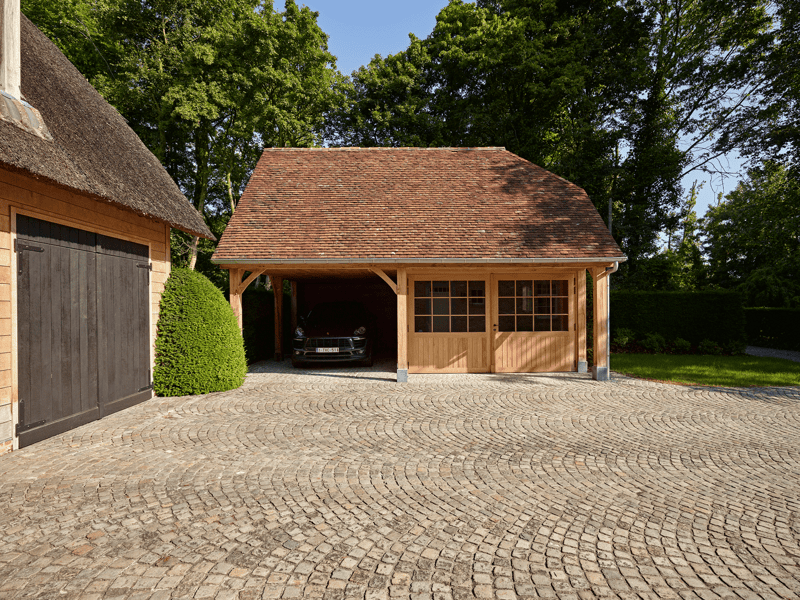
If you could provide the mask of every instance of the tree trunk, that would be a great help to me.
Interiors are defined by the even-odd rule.
[[[191,243],[190,248],[190,256],[189,267],[191,270],[195,270],[198,252],[198,246],[199,238],[198,236],[194,236]]]

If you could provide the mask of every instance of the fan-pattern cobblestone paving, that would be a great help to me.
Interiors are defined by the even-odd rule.
[[[293,371],[288,365],[258,364],[240,390],[202,396],[156,399],[0,459],[0,598],[214,598],[218,599],[343,598],[434,600],[537,598],[561,599],[788,599],[800,597],[800,391],[794,388],[732,389],[673,386],[619,377],[600,384],[583,375],[411,376],[408,384],[397,385],[387,364],[368,370]]]

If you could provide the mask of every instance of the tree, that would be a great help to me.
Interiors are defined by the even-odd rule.
[[[764,77],[753,77],[752,69],[762,61],[762,53],[771,41],[770,18],[761,0],[641,0],[649,27],[647,63],[642,74],[646,82],[643,94],[631,103],[630,112],[625,118],[631,135],[626,141],[630,151],[623,162],[614,200],[617,237],[630,260],[622,266],[617,282],[623,286],[639,287],[647,278],[635,272],[649,258],[658,254],[661,234],[675,227],[688,213],[680,210],[682,193],[681,178],[697,170],[711,176],[723,172],[717,160],[734,148],[735,142],[728,132],[733,123],[746,110],[749,99],[763,88]]]
[[[776,161],[788,166],[796,178],[800,173],[800,5],[793,0],[777,0],[771,3],[776,26],[769,46],[763,50],[764,60],[752,65],[752,76],[764,80],[763,92],[736,120],[731,129],[731,139],[739,146],[740,150],[756,164],[763,161]]]
[[[710,282],[721,287],[744,291],[749,306],[800,306],[800,185],[784,166],[771,162],[748,172],[748,178],[715,207],[711,207],[703,221],[704,244],[709,263]]]
[[[322,144],[325,114],[341,101],[341,76],[335,68],[335,58],[327,51],[327,37],[316,22],[317,14],[288,0],[282,13],[265,0],[71,0],[69,10],[53,0],[24,0],[23,7],[43,29],[57,33],[60,46],[96,88],[124,116],[149,149],[155,154],[195,207],[221,231],[232,213],[263,146],[310,146]],[[210,254],[214,246],[176,232],[173,248],[178,250],[177,263],[184,263],[181,251],[188,247],[188,264],[194,268],[199,248]],[[72,13],[91,16],[86,36]]]
[[[423,41],[412,36],[408,50],[385,58],[377,57],[353,74],[348,101],[332,122],[334,138],[345,143],[362,145],[503,146],[583,187],[604,215],[612,205],[615,235],[629,259],[622,267],[618,282],[644,281],[633,276],[639,263],[658,253],[660,236],[683,220],[681,177],[694,170],[715,171],[717,159],[733,147],[725,129],[762,84],[763,78],[752,79],[750,70],[769,41],[770,18],[761,0],[634,0],[611,2],[536,0],[479,0],[474,4],[453,0],[439,13],[434,31]]]

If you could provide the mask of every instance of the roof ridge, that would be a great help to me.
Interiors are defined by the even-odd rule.
[[[347,146],[339,146],[335,147],[313,147],[309,148],[297,147],[264,147],[262,151],[364,151],[392,151],[409,150],[420,151],[453,150],[476,151],[482,150],[507,151],[504,146],[455,147],[416,147],[412,146],[394,147],[379,146],[373,147]]]

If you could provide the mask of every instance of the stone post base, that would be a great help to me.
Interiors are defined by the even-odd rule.
[[[588,371],[588,362],[586,361],[578,361],[577,365],[577,369],[578,373],[587,373]]]
[[[408,382],[408,370],[406,369],[398,369],[397,372],[397,382],[399,383],[403,383]]]
[[[610,371],[608,367],[596,367],[596,366],[592,368],[592,376],[594,380],[601,381],[610,381]]]

